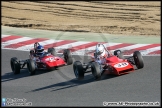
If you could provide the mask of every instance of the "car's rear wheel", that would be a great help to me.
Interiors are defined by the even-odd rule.
[[[101,74],[100,65],[96,62],[92,62],[91,65],[91,70],[93,75],[95,79],[96,80],[100,80],[101,78]]]
[[[57,54],[55,48],[48,48],[48,51],[47,52],[52,54],[53,56],[57,56]]]
[[[71,56],[71,51],[69,49],[65,49],[63,53],[65,61],[67,64],[67,65],[71,65],[73,63],[72,54]]]
[[[34,75],[36,71],[36,68],[35,63],[32,59],[28,59],[27,61],[27,65],[28,71],[30,75]]]
[[[114,53],[114,55],[121,59],[125,59],[122,52],[120,51],[122,50],[115,50]]]
[[[142,56],[140,52],[139,51],[135,51],[133,54],[134,60],[137,68],[140,69],[144,67],[143,57]]]
[[[80,61],[75,61],[73,65],[73,67],[74,73],[77,79],[80,80],[84,78],[84,72],[82,64]]]
[[[14,74],[19,74],[20,72],[20,64],[18,62],[16,57],[14,57],[10,59],[10,62],[11,68]]]

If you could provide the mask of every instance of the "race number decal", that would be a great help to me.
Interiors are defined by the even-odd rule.
[[[128,63],[127,62],[124,62],[116,64],[113,66],[117,68],[122,68],[128,66]]]
[[[51,57],[49,58],[50,62],[53,62],[55,60],[53,59],[55,58]]]
[[[50,58],[46,58],[45,60],[51,62],[55,61],[56,60],[52,57],[48,57]]]
[[[55,59],[52,57],[49,58],[51,62],[52,61]]]

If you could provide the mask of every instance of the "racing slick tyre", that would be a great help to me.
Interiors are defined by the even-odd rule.
[[[73,67],[74,73],[76,77],[78,80],[82,80],[84,77],[84,73],[82,63],[79,61],[75,61],[73,65]]]
[[[14,57],[10,59],[10,62],[11,68],[14,74],[19,74],[20,72],[20,65],[17,61],[17,59],[18,58]]]
[[[133,54],[133,56],[135,63],[136,67],[139,69],[143,68],[144,66],[143,58],[140,52],[139,51],[135,51]]]
[[[121,59],[125,59],[122,52],[120,51],[122,50],[115,50],[114,53],[114,55]]]
[[[28,59],[27,62],[27,67],[30,75],[34,75],[36,71],[36,69],[34,61],[32,59]]]
[[[92,62],[91,66],[91,70],[93,75],[95,79],[96,80],[100,80],[101,78],[101,71],[100,73],[101,69],[100,71],[100,65],[96,62]]]
[[[71,65],[73,63],[72,54],[71,56],[71,51],[69,49],[65,49],[63,53],[65,61],[67,64],[67,65]]]
[[[55,48],[48,48],[48,53],[50,53],[55,56],[57,56],[57,54]]]

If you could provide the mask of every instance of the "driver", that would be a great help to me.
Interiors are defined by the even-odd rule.
[[[41,57],[45,52],[44,51],[44,47],[42,45],[38,45],[36,49],[35,55],[39,57]]]
[[[43,56],[45,52],[44,51],[44,47],[37,42],[34,44],[34,50],[30,50],[30,53],[29,58],[32,59],[37,62],[40,62],[40,57],[42,57]]]
[[[109,55],[109,54],[106,50],[104,46],[101,44],[97,44],[95,54],[96,52],[95,61],[102,65],[105,65],[106,63],[106,59]]]
[[[44,49],[42,45],[38,45],[35,49],[35,53],[32,55],[34,56],[33,59],[34,61],[39,62],[40,62],[40,57],[42,57],[45,52],[44,53]]]

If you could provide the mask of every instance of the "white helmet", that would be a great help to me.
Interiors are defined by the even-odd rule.
[[[105,50],[103,46],[104,45],[98,44],[96,48],[97,54],[100,55],[104,56],[105,54]]]

